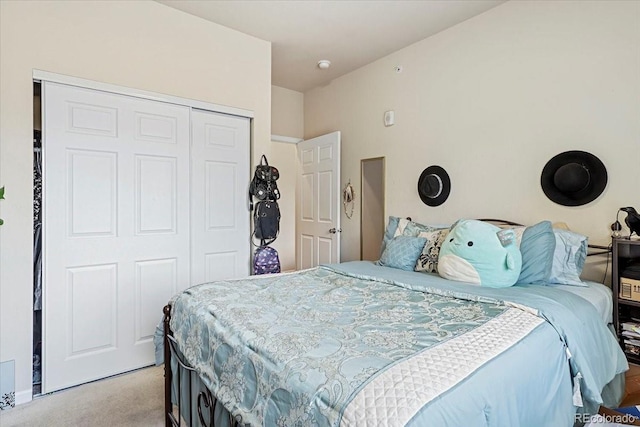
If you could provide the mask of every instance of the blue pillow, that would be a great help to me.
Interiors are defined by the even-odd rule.
[[[393,239],[397,229],[400,217],[389,216],[388,224],[385,230],[385,234],[384,234],[382,243],[381,244],[381,252],[380,250],[381,257],[384,252],[389,241]]]
[[[549,283],[556,284],[561,284],[586,287],[584,286],[588,286],[579,279],[586,259],[588,246],[588,241],[587,237],[567,230],[555,229],[554,232],[556,244],[553,256],[553,263],[551,271]]]
[[[410,271],[413,271],[415,264],[427,241],[425,237],[398,236],[388,242],[379,262],[379,265]]]
[[[556,240],[552,226],[551,221],[542,221],[542,222],[526,228],[523,234],[520,246],[520,251],[522,255],[522,269],[519,277],[517,281],[518,284],[548,284],[550,280],[556,244]]]

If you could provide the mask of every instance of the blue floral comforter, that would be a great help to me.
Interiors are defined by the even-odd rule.
[[[492,294],[456,292],[436,282],[419,283],[427,275],[413,272],[395,277],[397,271],[363,262],[321,267],[296,273],[208,283],[192,287],[177,295],[172,302],[171,328],[185,358],[224,407],[243,423],[258,426],[319,426],[360,425],[392,419],[396,425],[424,425],[425,419],[455,419],[437,404],[453,391],[464,386],[482,366],[505,357],[510,352],[523,351],[516,345],[525,339],[541,341],[540,348],[555,335],[557,350],[546,363],[558,365],[555,382],[558,388],[569,388],[559,406],[572,398],[571,384],[566,384],[569,371],[564,349],[567,341],[562,325],[549,325],[538,308],[517,307]],[[614,371],[624,371],[623,362],[616,360]],[[443,378],[444,371],[453,373]]]

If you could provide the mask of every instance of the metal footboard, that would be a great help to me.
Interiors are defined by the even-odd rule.
[[[223,409],[219,407],[221,405],[206,386],[201,387],[205,390],[198,392],[194,402],[193,381],[201,381],[195,369],[187,364],[178,350],[178,346],[169,325],[171,314],[171,305],[166,305],[163,309],[164,351],[165,399],[164,403],[165,409],[165,427],[182,427],[184,417],[188,420],[183,423],[191,427],[197,426],[216,427],[214,422],[216,410]],[[228,411],[228,427],[242,427],[241,423],[234,419]],[[176,405],[174,405],[172,397],[172,388],[174,381],[177,386]],[[188,390],[183,390],[183,371],[187,376]],[[177,363],[175,379],[172,365],[172,360]],[[183,405],[183,397],[186,398],[186,405]],[[197,411],[197,419],[194,415],[194,410]],[[177,405],[177,414],[173,409]],[[209,422],[205,420],[208,416]]]

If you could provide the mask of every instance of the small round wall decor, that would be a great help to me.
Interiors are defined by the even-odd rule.
[[[445,170],[441,167],[436,165],[432,165],[423,170],[419,178],[417,187],[419,195],[423,203],[429,206],[438,206],[444,203],[449,196],[451,184],[449,176]]]

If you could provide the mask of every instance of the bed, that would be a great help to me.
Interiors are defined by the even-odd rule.
[[[201,284],[176,295],[165,308],[164,337],[166,425],[178,425],[184,420],[188,425],[243,426],[353,426],[372,425],[425,426],[509,426],[528,425],[571,426],[602,405],[617,405],[621,399],[628,365],[610,328],[612,292],[601,284],[589,283],[585,287],[522,285],[497,290],[447,280],[435,274],[398,270],[361,260],[296,272]]]

